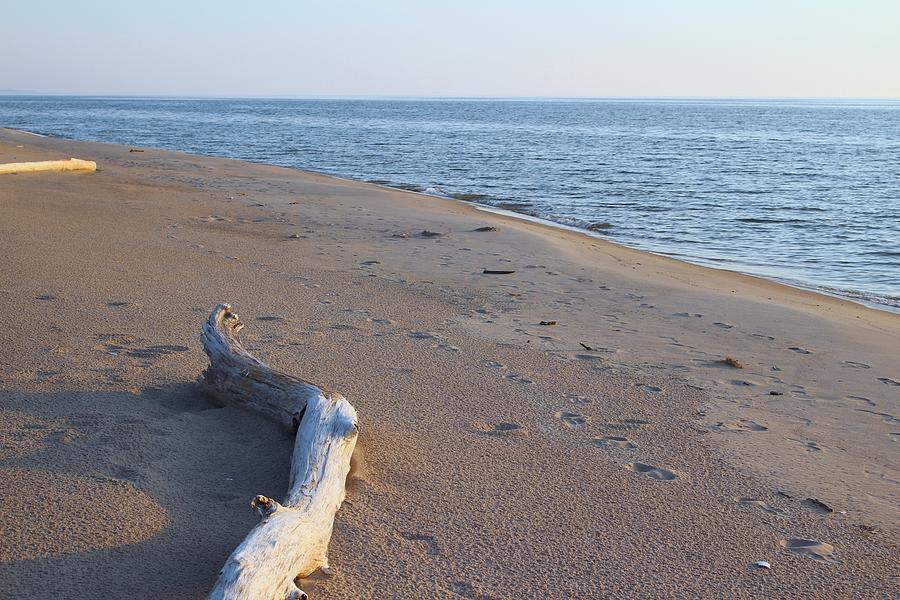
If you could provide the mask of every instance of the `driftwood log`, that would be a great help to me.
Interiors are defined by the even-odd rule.
[[[243,324],[227,303],[215,308],[203,327],[201,340],[211,363],[201,377],[200,384],[224,404],[244,406],[263,413],[296,431],[288,492],[282,505],[266,496],[256,496],[251,505],[262,518],[228,558],[210,595],[210,600],[305,600],[307,596],[294,581],[321,569],[328,570],[327,548],[332,534],[334,518],[344,499],[346,482],[358,432],[356,410],[342,395],[324,390],[301,379],[275,371],[247,352],[237,338]]]
[[[92,171],[96,171],[96,162],[72,158],[66,160],[41,161],[31,162],[9,163],[0,164],[0,174],[9,174],[31,172],[56,171],[82,171],[80,170]]]

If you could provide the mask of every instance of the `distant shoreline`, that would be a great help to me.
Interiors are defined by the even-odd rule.
[[[900,97],[815,97],[793,96],[782,97],[774,96],[571,96],[397,96],[335,95],[331,94],[311,95],[184,95],[95,94],[85,94],[38,92],[22,92],[14,91],[0,91],[0,97],[44,97],[100,99],[107,98],[122,99],[223,100],[290,100],[387,101],[512,101],[553,102],[557,101],[612,102],[626,101],[643,102],[821,102],[875,102],[900,103]]]

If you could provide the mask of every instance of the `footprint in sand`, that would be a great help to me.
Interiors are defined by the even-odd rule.
[[[533,381],[525,377],[520,374],[513,372],[511,372],[504,375],[504,378],[511,381],[525,385],[532,384]]]
[[[564,411],[559,411],[555,413],[555,417],[563,422],[567,427],[574,428],[583,425],[590,420],[589,418],[577,413]]]
[[[754,421],[746,419],[740,419],[737,421],[719,422],[712,426],[713,429],[726,432],[758,432],[767,431],[768,428]]]
[[[23,457],[39,452],[51,443],[60,444],[69,444],[80,436],[76,429],[72,429],[62,423],[39,420],[35,417],[26,413],[0,409],[0,418],[5,426],[0,429],[0,460]]]
[[[637,462],[627,464],[627,468],[632,471],[660,481],[671,481],[677,479],[677,475],[669,470],[651,465]]]
[[[875,407],[877,404],[868,398],[860,396],[850,395],[846,398],[852,401],[865,403],[868,407]]]
[[[807,355],[812,354],[812,352],[801,347],[789,347],[788,349],[794,352],[801,354]]]
[[[897,381],[893,379],[884,377],[881,377],[877,380],[887,385],[896,386],[900,386],[900,382]]]
[[[636,443],[623,436],[604,436],[602,437],[597,437],[592,440],[593,445],[600,448],[610,448],[630,450],[636,449],[638,447]]]
[[[39,370],[33,373],[33,378],[35,381],[42,382],[47,381],[64,374],[62,371],[52,370]]]
[[[819,515],[828,515],[833,513],[835,509],[833,509],[825,503],[817,499],[811,498],[807,498],[800,503],[803,507]]]
[[[146,479],[146,475],[138,469],[123,465],[113,465],[110,469],[110,474],[113,478],[134,483],[140,483]]]
[[[749,497],[743,497],[738,500],[739,505],[757,508],[768,514],[773,514],[780,517],[787,517],[788,513],[781,509],[769,505],[761,500]]]
[[[376,325],[392,325],[396,324],[396,321],[390,319],[384,318],[370,318],[369,321]]]
[[[650,426],[651,422],[646,420],[636,419],[623,419],[622,421],[616,422],[608,422],[601,425],[603,428],[619,430],[629,430],[642,429]]]
[[[725,329],[729,329],[733,328],[733,325],[727,323],[719,322],[714,322],[713,325]]]
[[[656,386],[648,385],[643,385],[642,388],[645,391],[651,393],[660,393],[662,390],[662,388]]]
[[[154,361],[163,357],[179,353],[187,352],[189,348],[185,346],[163,344],[165,345],[153,345],[141,348],[129,348],[115,347],[117,351],[110,351],[111,354],[116,354],[123,351],[126,356],[133,358],[142,359],[146,361]],[[143,366],[149,366],[150,362],[146,362]]]
[[[435,537],[431,535],[412,532],[399,532],[402,538],[409,541],[422,542],[426,550],[429,555],[438,555],[441,553]]]
[[[106,303],[107,308],[135,307],[141,306],[136,303],[128,301],[111,301]]]
[[[527,429],[520,424],[509,422],[489,423],[477,421],[472,423],[472,428],[477,432],[489,435],[500,436],[520,436],[527,435]]]
[[[834,547],[829,543],[803,538],[788,538],[780,540],[779,545],[788,552],[796,555],[808,557],[818,561],[829,562],[833,562],[835,559],[833,555]]]
[[[752,382],[746,380],[740,379],[734,379],[729,381],[730,384],[735,386],[742,387],[753,387],[757,385]]]
[[[583,361],[596,362],[603,361],[601,356],[586,354],[574,354],[574,359]]]
[[[502,378],[525,385],[532,384],[533,381],[514,371],[512,371],[503,373]],[[505,371],[506,369],[505,365],[496,361],[488,360],[483,360],[480,364],[490,369],[498,371]]]
[[[842,364],[849,367],[854,368],[867,369],[871,368],[869,364],[853,361],[843,361]]]
[[[591,400],[583,396],[573,394],[569,394],[565,396],[569,401],[574,404],[583,405],[590,404]]]
[[[437,339],[437,335],[435,333],[426,331],[412,331],[407,334],[407,336],[413,339],[424,339],[428,340]]]
[[[464,598],[478,600],[495,600],[495,597],[484,593],[481,593],[475,585],[466,581],[460,580],[451,583],[449,589],[454,595]]]
[[[900,423],[900,419],[899,419],[891,414],[874,411],[866,409],[857,408],[858,409],[853,409],[859,412],[863,412],[879,417],[886,422],[891,423]]]

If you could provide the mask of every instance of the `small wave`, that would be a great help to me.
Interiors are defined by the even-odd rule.
[[[813,178],[826,176],[822,173],[816,172],[788,172],[787,171],[783,172],[776,173],[777,176],[792,177]]]
[[[808,221],[801,219],[776,219],[760,217],[748,217],[744,218],[736,218],[735,220],[740,222],[752,224],[779,224],[802,223],[807,223]]]
[[[529,214],[533,212],[533,206],[527,203],[502,201],[491,204],[494,206],[501,209],[517,212],[522,212]]]
[[[672,208],[667,206],[659,206],[649,205],[641,206],[640,205],[631,207],[638,212],[668,212],[672,210]]]
[[[451,197],[458,200],[472,202],[476,202],[484,200],[488,197],[484,194],[470,193],[455,193],[450,195]]]
[[[845,289],[827,286],[818,286],[816,289],[832,295],[841,296],[862,302],[868,304],[873,304],[889,308],[895,311],[900,311],[900,296],[894,295],[878,294],[851,289]]]
[[[43,134],[32,131],[30,131],[22,129],[17,129],[16,131],[37,137],[44,138],[48,137],[49,136]]]
[[[407,191],[422,193],[426,191],[427,188],[419,185],[402,183],[398,183],[396,184],[391,184],[391,187]]]
[[[608,230],[613,228],[613,225],[607,222],[595,222],[587,225],[585,228],[590,231],[599,232],[608,232]]]
[[[379,181],[368,181],[371,183],[375,183],[402,190],[434,196],[447,198],[448,197],[452,197],[440,188],[436,186],[423,186],[415,184],[398,183],[398,184]]]

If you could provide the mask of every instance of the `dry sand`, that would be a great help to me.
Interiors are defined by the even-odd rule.
[[[315,598],[569,598],[644,597],[897,598],[900,488],[900,316],[734,273],[693,266],[575,233],[478,210],[469,205],[293,170],[157,150],[65,141],[0,129],[0,163],[77,157],[98,162],[99,172],[6,175],[0,179],[0,307],[5,315],[0,340],[0,591],[3,598],[203,598],[225,558],[255,522],[247,503],[257,492],[278,497],[286,488],[291,439],[275,425],[240,410],[219,408],[192,386],[206,362],[196,337],[202,321],[217,302],[230,301],[247,322],[246,345],[273,366],[345,393],[359,411],[366,466],[337,519],[330,555],[334,575],[314,577],[303,586]],[[771,562],[771,571],[752,567],[757,559]],[[483,269],[516,271],[507,275],[484,275]],[[730,356],[744,368],[721,363]]]

